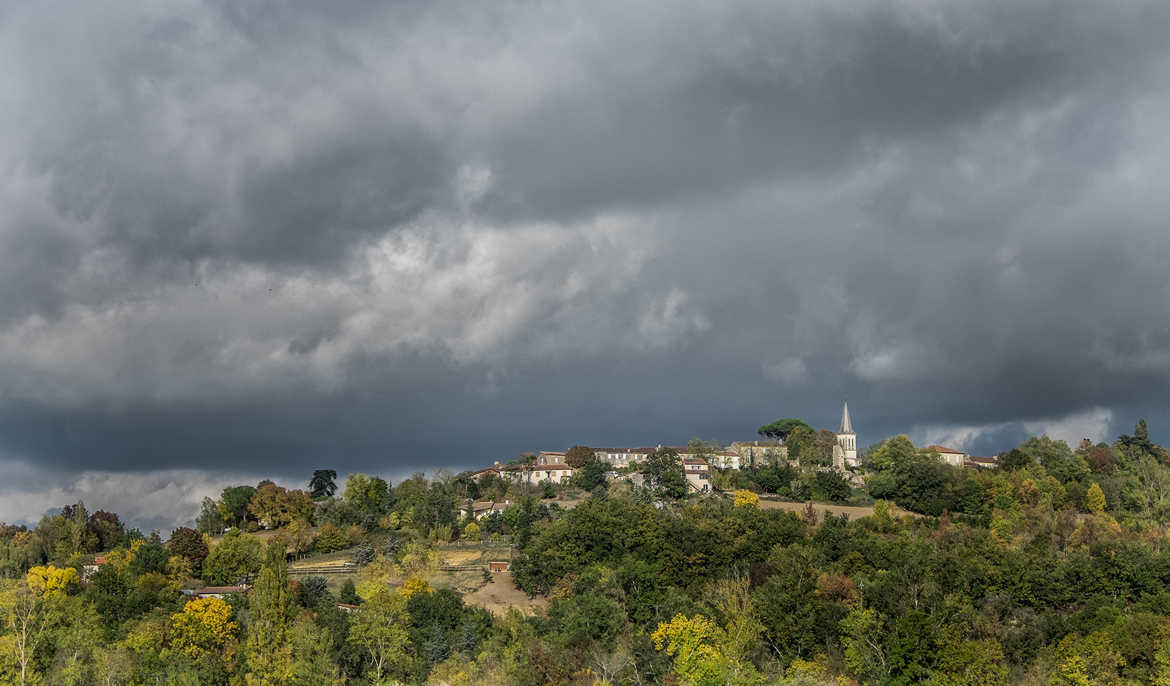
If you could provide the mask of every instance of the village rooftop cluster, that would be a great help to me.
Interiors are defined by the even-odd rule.
[[[732,470],[765,466],[789,459],[789,450],[783,439],[736,441],[723,448],[699,450],[692,446],[665,446],[677,453],[683,467],[689,489],[699,493],[709,492],[709,473],[711,469]],[[491,466],[472,473],[478,479],[493,473],[508,481],[532,484],[546,481],[554,484],[565,483],[572,479],[576,469],[566,462],[566,451],[546,451],[530,454],[527,458],[506,463],[496,462]],[[606,476],[611,479],[627,478],[640,487],[641,475],[636,466],[647,460],[648,456],[665,447],[660,444],[654,447],[620,448],[589,448],[595,458],[611,468]],[[851,474],[860,464],[856,438],[847,404],[845,402],[833,452],[832,469]],[[974,457],[963,451],[939,445],[931,445],[925,449],[937,453],[941,461],[952,466],[972,468],[990,468],[996,465],[996,457]]]

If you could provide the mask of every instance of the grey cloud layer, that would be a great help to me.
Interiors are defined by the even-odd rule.
[[[371,469],[475,462],[583,440],[610,443],[744,437],[772,415],[799,414],[826,426],[847,395],[868,438],[922,426],[924,433],[1091,416],[1126,425],[1136,413],[1167,419],[1167,240],[1170,90],[1164,83],[1170,10],[1164,3],[1019,2],[597,3],[224,3],[191,1],[12,4],[0,10],[0,371],[0,449],[44,468],[130,469],[231,466],[254,474],[329,461]]]

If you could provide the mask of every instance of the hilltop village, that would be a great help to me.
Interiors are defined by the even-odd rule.
[[[843,407],[839,427],[836,432],[814,432],[806,425],[790,419],[792,425],[771,431],[766,424],[759,433],[776,435],[772,440],[735,441],[726,446],[695,439],[684,446],[666,446],[627,448],[598,448],[577,446],[568,451],[539,451],[506,463],[496,462],[491,466],[473,473],[478,480],[491,473],[509,481],[530,484],[570,482],[591,458],[607,466],[606,477],[612,480],[627,479],[635,486],[644,486],[642,468],[652,455],[665,451],[677,457],[682,464],[688,490],[697,493],[707,493],[712,489],[712,470],[739,470],[743,468],[774,467],[782,463],[798,466],[797,456],[790,450],[787,440],[795,434],[796,441],[811,436],[819,456],[812,461],[818,471],[832,470],[846,477],[853,486],[863,484],[857,448],[857,438],[846,401]],[[996,466],[996,457],[973,457],[963,451],[932,444],[925,449],[936,454],[941,462],[957,467],[988,468]]]

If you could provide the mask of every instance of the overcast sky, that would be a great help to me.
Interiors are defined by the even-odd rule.
[[[1170,4],[1165,2],[857,0],[674,2],[238,2],[234,0],[101,0],[0,3],[0,467],[0,520],[30,520],[76,497],[152,527],[190,519],[200,499],[228,482],[273,476],[297,486],[318,466],[388,475],[474,466],[576,443],[628,445],[753,438],[756,426],[785,415],[834,429],[847,398],[862,447],[897,432],[993,454],[1031,432],[1109,440],[1146,416],[1156,438],[1170,438],[1170,80]]]

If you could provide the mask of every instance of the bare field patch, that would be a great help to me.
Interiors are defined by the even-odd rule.
[[[549,605],[546,598],[539,596],[530,599],[528,594],[515,587],[511,571],[492,574],[490,579],[475,591],[464,595],[464,601],[484,608],[496,615],[504,615],[511,608],[515,608],[525,615],[534,615],[544,610]]]
[[[852,520],[873,515],[873,506],[854,506],[813,503],[813,507],[819,517],[823,517],[824,513],[829,512],[837,516],[845,514]],[[807,507],[807,503],[791,502],[760,498],[760,508],[783,510],[803,515]],[[893,506],[891,512],[896,517],[911,516],[915,517],[920,516]]]
[[[485,551],[477,549],[459,550],[455,549],[441,550],[441,564],[448,565],[466,565],[479,563],[484,561]]]

